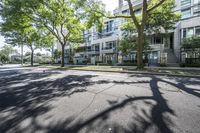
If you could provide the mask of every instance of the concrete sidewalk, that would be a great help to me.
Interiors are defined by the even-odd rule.
[[[195,70],[200,71],[200,67],[166,67],[152,66],[148,66],[150,67],[146,66],[143,68],[148,69],[153,69],[168,70]],[[108,66],[106,67],[121,68],[130,68],[135,69],[138,67],[136,66]],[[65,67],[79,67],[94,66],[98,66],[96,65],[65,65]],[[57,64],[55,65],[52,66],[61,66]],[[105,67],[107,66],[103,66],[101,67]]]
[[[55,69],[73,70],[88,71],[108,72],[123,73],[140,74],[157,75],[175,76],[188,77],[200,78],[200,69],[198,68],[192,69],[186,68],[188,69],[180,69],[176,67],[169,67],[169,70],[168,68],[160,67],[150,67],[143,69],[145,70],[139,71],[135,68],[137,67],[129,66],[95,66],[77,65],[69,65],[62,68],[58,66],[42,66],[40,67],[45,67]]]

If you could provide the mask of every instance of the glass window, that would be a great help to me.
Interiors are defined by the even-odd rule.
[[[181,37],[186,38],[188,38],[193,36],[194,35],[194,27],[190,28],[185,29],[187,28],[183,29],[183,36]],[[198,31],[199,30],[195,31],[195,33],[199,34],[196,32],[200,32]],[[196,29],[198,29],[197,27]]]
[[[183,29],[183,38],[186,38],[186,29]]]
[[[187,33],[187,38],[190,37],[192,37],[194,34],[194,28],[188,28]]]
[[[100,49],[99,44],[98,44],[96,45],[95,46],[95,51],[99,51],[99,47]]]
[[[200,25],[199,27],[195,27],[195,35],[196,35],[200,36]]]
[[[182,15],[182,19],[184,19],[190,17],[191,17],[191,9],[187,9],[185,10],[181,10]]]
[[[110,22],[106,22],[106,32],[109,32],[113,30],[113,21],[108,21]]]
[[[181,0],[181,6],[190,6],[191,4],[191,0]]]
[[[193,7],[193,10],[194,16],[200,15],[200,5],[197,5]]]
[[[128,8],[127,10],[123,10],[122,13],[123,14],[129,14],[130,12]]]
[[[200,0],[194,0],[194,4],[196,4],[200,3]]]
[[[105,50],[106,49],[112,49],[116,47],[116,42],[114,41],[109,41],[111,42],[106,42]]]
[[[163,37],[153,37],[152,40],[152,44],[162,44],[163,43],[162,38]]]

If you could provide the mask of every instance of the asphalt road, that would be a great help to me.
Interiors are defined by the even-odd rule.
[[[94,72],[75,71],[69,70],[68,71],[43,68],[25,68],[16,65],[12,66],[0,66],[0,133],[78,133],[76,132],[85,133],[141,133],[145,132],[150,133],[200,133],[200,79],[191,78],[171,77],[164,76],[124,74],[116,73]]]

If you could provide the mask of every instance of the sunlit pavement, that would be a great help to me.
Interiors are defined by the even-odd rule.
[[[136,132],[165,133],[200,133],[200,79],[162,76],[125,74],[98,72],[70,71],[42,68],[23,68],[19,66],[0,66],[0,133],[8,132],[9,133],[65,133],[74,133],[78,132],[83,133],[131,133]]]

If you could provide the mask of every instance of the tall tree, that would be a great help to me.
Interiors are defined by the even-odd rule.
[[[131,0],[125,0],[127,1],[130,12],[130,14],[128,15],[119,14],[114,16],[109,17],[112,18],[122,18],[126,19],[131,20],[131,21],[130,25],[135,28],[135,29],[137,33],[137,65],[138,69],[143,69],[143,53],[145,41],[145,36],[150,30],[151,34],[153,32],[158,32],[162,29],[166,29],[164,30],[166,31],[174,26],[175,22],[180,18],[180,15],[177,13],[173,11],[174,5],[175,5],[175,1],[173,0],[153,0],[147,1],[149,0],[143,0],[143,2],[141,8],[141,15],[136,15],[135,12],[136,10]]]
[[[31,51],[31,65],[33,65],[33,57],[35,49],[42,48],[51,47],[52,43],[53,45],[54,39],[52,35],[51,35],[49,31],[43,28],[38,28],[36,24],[34,22],[34,15],[31,11],[26,9],[31,2],[33,2],[31,6],[38,6],[40,2],[36,1],[35,2],[28,0],[19,0],[21,1],[15,0],[2,0],[0,3],[0,9],[1,13],[0,14],[2,18],[3,22],[0,23],[1,28],[0,30],[2,35],[6,38],[6,42],[9,44],[16,45],[26,45]]]
[[[65,46],[70,44],[72,42],[79,42],[79,43],[83,41],[83,30],[90,27],[95,23],[100,26],[102,25],[101,20],[102,22],[102,12],[104,11],[104,7],[102,3],[98,0],[33,0],[2,0],[2,11],[4,11],[3,16],[9,16],[6,18],[12,18],[12,20],[18,16],[17,22],[15,20],[15,27],[19,27],[16,23],[23,23],[21,27],[28,27],[33,25],[40,29],[47,29],[57,40],[60,44],[62,48],[62,62],[61,66],[64,67],[64,52]],[[31,23],[27,24],[27,20],[30,20]],[[8,21],[11,23],[13,21]]]
[[[75,43],[79,43],[83,42],[83,31],[87,28],[91,27],[93,23],[98,22],[99,22],[99,20],[103,16],[97,12],[102,12],[103,8],[101,7],[102,5],[103,4],[96,0],[95,1],[89,0],[88,1],[82,0],[44,0],[40,5],[39,9],[38,10],[34,10],[35,17],[37,24],[38,25],[44,27],[51,32],[53,36],[57,39],[61,46],[62,50],[61,49],[62,54],[61,67],[64,67],[64,62],[65,46],[75,42]]]

